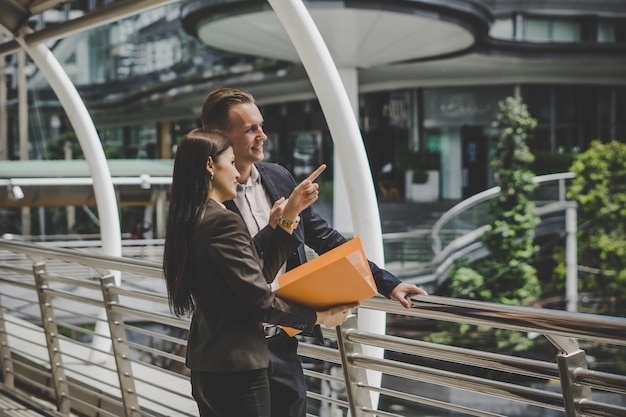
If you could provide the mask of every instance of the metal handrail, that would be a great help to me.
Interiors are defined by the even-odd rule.
[[[12,254],[0,263],[0,348],[4,384],[9,388],[24,387],[57,405],[62,413],[73,411],[84,415],[149,416],[195,416],[197,411],[190,393],[187,371],[184,367],[185,332],[190,320],[173,317],[169,312],[161,281],[160,266],[156,263],[48,247],[44,245],[0,240],[0,259],[9,250]],[[303,360],[311,402],[318,405],[318,416],[349,411],[352,416],[376,415],[397,416],[387,404],[394,401],[416,408],[425,406],[477,416],[494,417],[504,413],[457,401],[459,395],[437,396],[440,391],[469,391],[473,398],[487,394],[522,406],[563,411],[567,417],[626,416],[626,409],[618,404],[626,404],[626,376],[613,370],[595,369],[578,343],[584,343],[591,356],[598,346],[610,346],[616,353],[626,348],[626,319],[621,318],[431,296],[415,296],[412,309],[404,309],[397,303],[378,296],[364,302],[361,307],[388,312],[388,317],[401,318],[415,328],[425,321],[450,322],[497,328],[504,331],[543,335],[554,347],[553,360],[525,357],[521,351],[511,354],[490,352],[470,346],[462,347],[443,345],[396,330],[395,334],[380,335],[359,330],[354,316],[347,321],[336,335],[325,329],[328,346],[319,346],[301,338],[299,352]],[[92,267],[100,272],[102,300],[98,308],[93,277],[67,276],[46,271],[69,262]],[[108,322],[113,339],[112,352],[94,348],[89,339],[110,336],[94,333],[91,328],[80,331],[86,317]],[[139,291],[123,279],[116,285],[108,270],[128,271],[146,282]],[[383,372],[383,386],[369,382],[366,371]],[[365,346],[384,349],[387,354],[382,358],[364,354]],[[64,376],[69,392],[59,392],[64,386],[53,386],[50,381],[58,377],[55,372]],[[35,319],[40,310],[46,329]],[[36,294],[49,297],[41,306]],[[377,407],[370,394],[381,395]],[[51,342],[56,342],[48,358],[46,352]],[[511,375],[501,380],[490,373]],[[107,308],[108,316],[98,315],[102,308]],[[78,269],[64,268],[70,275]],[[77,311],[76,317],[67,317],[73,310]],[[467,369],[486,370],[476,374]],[[402,381],[389,386],[385,381]],[[440,387],[435,391],[427,391],[432,386]],[[37,285],[35,278],[46,282]],[[37,268],[27,268],[29,262]]]
[[[75,250],[49,247],[45,245],[34,245],[29,243],[10,240],[0,239],[0,249],[12,252],[22,253],[26,255],[30,258],[50,258],[61,261],[79,264],[92,267],[96,269],[101,269],[131,272],[146,276],[157,278],[162,278],[162,271],[161,267],[158,263],[130,258],[122,258],[106,255],[78,252]]]
[[[385,311],[390,313],[457,323],[466,323],[479,326],[487,326],[529,333],[547,334],[589,340],[597,342],[626,346],[626,318],[563,311],[559,310],[501,304],[454,298],[428,295],[430,296],[418,296],[413,299],[413,308],[407,311],[381,297],[375,297],[363,303],[363,307]]]
[[[497,186],[478,193],[462,201],[451,208],[440,217],[433,226],[431,230],[431,236],[434,254],[437,255],[443,250],[441,238],[440,234],[443,227],[453,219],[458,217],[462,213],[470,210],[480,204],[495,198],[500,192],[500,187]],[[551,182],[555,182],[559,185],[557,201],[564,201],[566,197],[565,189],[566,191],[565,181],[575,178],[575,174],[570,172],[551,174],[533,177],[533,181],[537,184],[542,184]]]

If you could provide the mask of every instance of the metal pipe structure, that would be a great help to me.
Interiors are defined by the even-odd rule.
[[[180,0],[124,0],[112,3],[107,6],[78,18],[42,29],[38,31],[25,34],[21,43],[16,40],[6,42],[0,45],[0,56],[18,51],[22,42],[32,46],[40,43],[61,38],[110,23],[142,12],[151,9],[178,2]],[[34,14],[38,12],[37,6],[31,6],[31,10]]]
[[[101,227],[103,253],[113,256],[121,256],[121,235],[118,208],[111,175],[101,143],[100,139],[92,119],[80,95],[58,61],[47,47],[43,43],[33,47],[29,46],[18,37],[17,38],[49,83],[67,114],[86,158],[96,197]]]
[[[380,218],[374,186],[367,157],[357,121],[344,85],[330,53],[309,13],[300,0],[281,1],[268,0],[289,35],[298,53],[310,79],[327,121],[337,153],[340,158],[346,184],[350,184],[347,191],[356,234],[363,239],[368,258],[380,265],[384,263]]]
[[[542,415],[554,410],[569,416],[579,410],[588,417],[626,417],[623,399],[626,394],[626,375],[618,368],[618,355],[626,346],[626,318],[532,307],[516,306],[428,295],[415,297],[411,310],[380,296],[365,301],[363,306],[395,315],[401,324],[394,335],[383,335],[362,331],[352,316],[336,331],[324,328],[324,337],[338,344],[338,349],[302,339],[297,353],[308,363],[323,361],[321,366],[304,367],[305,375],[315,382],[309,385],[309,398],[320,402],[319,414],[312,409],[310,415],[327,416],[326,411],[351,409],[351,417],[378,415],[397,416],[396,405],[407,411],[404,415],[424,414],[424,406],[468,415],[485,417],[531,415]],[[122,404],[132,411],[135,394],[141,405],[141,416],[197,416],[197,406],[190,393],[189,382],[180,348],[185,347],[189,318],[177,318],[169,311],[167,297],[162,286],[161,248],[144,260],[108,256],[38,244],[0,239],[0,285],[3,293],[0,311],[0,360],[4,377],[3,389],[16,390],[12,377],[22,392],[50,402],[51,397],[43,389],[54,379],[69,385],[69,394],[60,400],[70,400],[72,412],[87,416],[123,416]],[[489,327],[509,332],[538,333],[554,347],[542,346],[540,356],[536,349],[497,353],[483,345],[460,347],[420,340],[432,327],[431,320]],[[93,321],[98,311],[106,306],[109,311],[109,324],[116,328],[112,333],[119,350],[105,353],[106,361],[95,361],[89,357],[94,349],[84,337],[94,332],[78,324]],[[368,384],[363,374],[369,370],[383,371],[386,377],[401,379],[381,387]],[[133,281],[118,286],[108,278],[109,270],[120,270],[133,275]],[[377,358],[361,351],[364,346],[376,346],[386,350],[387,358]],[[385,401],[373,412],[370,399],[371,392],[383,393]],[[596,369],[598,353],[607,357],[605,370]],[[128,356],[126,344],[145,354]],[[72,331],[72,335],[58,335],[59,326]],[[47,341],[58,337],[62,343],[47,345]],[[135,253],[130,246],[125,246],[125,256]],[[95,271],[100,283],[84,271]],[[345,384],[339,378],[339,365],[343,371]],[[438,396],[423,388],[427,386],[437,390]],[[579,349],[579,340],[583,343],[588,354]],[[164,332],[161,325],[178,330]],[[69,376],[61,381],[61,369]],[[67,392],[60,384],[56,392]],[[554,389],[560,379],[561,391]]]
[[[268,0],[288,34],[305,68],[319,101],[328,124],[345,181],[349,204],[355,235],[361,237],[368,258],[384,268],[384,254],[381,225],[375,190],[363,141],[355,114],[335,63],[316,25],[301,0]],[[384,312],[359,309],[359,328],[375,333],[385,333],[386,317]],[[368,371],[368,378],[370,385],[379,386],[382,376],[379,372]],[[383,350],[366,346],[365,350],[373,356],[382,357]],[[373,403],[377,404],[378,396],[372,392]]]
[[[566,295],[566,307],[567,311],[577,312],[578,308],[578,281],[577,234],[577,208],[574,202],[573,206],[566,209]]]
[[[85,156],[93,182],[94,192],[98,209],[103,254],[114,256],[121,256],[121,229],[117,201],[111,175],[100,139],[92,119],[81,97],[69,77],[56,58],[45,44],[39,44],[33,47],[25,43],[22,35],[15,38],[32,59],[49,83],[67,114]],[[103,336],[99,338],[94,338],[94,347],[98,347],[102,350],[108,350],[111,345],[106,321],[100,320],[96,326],[96,333]],[[118,285],[122,275],[118,272],[113,272]],[[105,318],[103,310],[100,318]]]

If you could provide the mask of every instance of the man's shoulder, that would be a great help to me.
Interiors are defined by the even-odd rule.
[[[276,163],[266,162],[260,162],[255,165],[261,176],[268,175],[291,176],[290,172],[283,166]]]

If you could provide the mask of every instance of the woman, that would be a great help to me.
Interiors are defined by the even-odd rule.
[[[223,202],[235,198],[238,173],[230,140],[217,131],[196,128],[185,136],[178,147],[175,159],[168,216],[163,267],[170,306],[177,316],[193,313],[187,351],[186,362],[191,371],[192,394],[198,405],[201,417],[214,416],[270,416],[269,384],[267,379],[268,351],[261,322],[273,323],[310,331],[318,323],[332,328],[342,323],[352,305],[338,307],[322,312],[276,298],[268,286],[284,262],[301,242],[292,233],[300,212],[318,199],[318,185],[313,182],[326,166],[320,167],[308,178],[298,185],[289,198],[272,208],[282,213],[278,227],[268,226],[252,239],[242,219],[224,207]]]

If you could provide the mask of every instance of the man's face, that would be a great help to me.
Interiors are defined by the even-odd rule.
[[[263,144],[267,137],[263,130],[263,126],[264,120],[256,104],[251,103],[233,105],[229,112],[229,126],[226,133],[232,141],[237,169],[242,168],[264,160]]]

